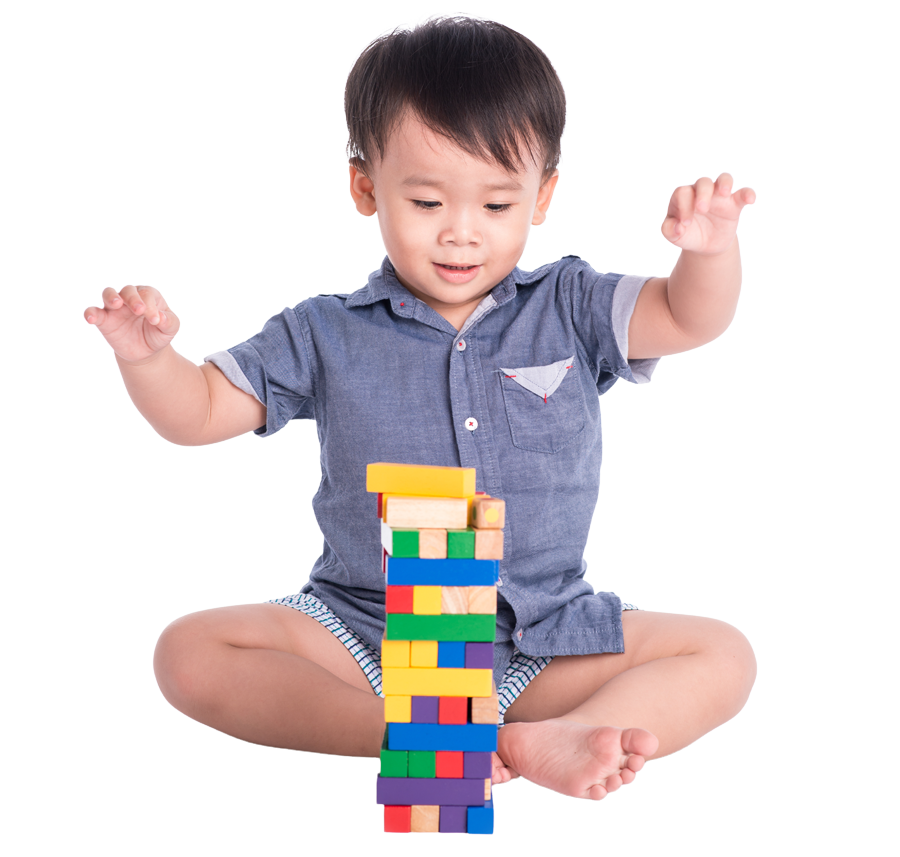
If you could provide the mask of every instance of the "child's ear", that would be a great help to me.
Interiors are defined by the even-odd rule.
[[[546,180],[540,188],[538,194],[534,213],[532,221],[532,225],[540,225],[545,221],[547,209],[548,209],[558,180],[559,174],[557,170]]]
[[[374,185],[372,181],[361,169],[362,163],[358,158],[350,158],[350,192],[358,211],[365,216],[370,216],[376,212],[376,206],[374,194]]]

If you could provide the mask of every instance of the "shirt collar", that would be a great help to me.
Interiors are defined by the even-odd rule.
[[[392,264],[386,256],[380,269],[369,275],[367,285],[347,297],[344,305],[348,308],[366,306],[382,300],[389,300],[393,311],[397,315],[408,318],[415,315],[417,300],[398,280]],[[512,272],[492,289],[490,293],[498,305],[502,305],[513,299],[517,292],[517,282],[521,283],[528,282],[529,275],[515,267]]]

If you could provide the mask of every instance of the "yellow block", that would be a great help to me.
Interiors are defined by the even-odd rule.
[[[410,660],[408,665],[411,667],[436,668],[438,663],[438,645],[437,641],[412,641],[410,648]]]
[[[475,495],[476,472],[474,468],[465,468],[382,463],[374,463],[367,466],[367,492],[403,494],[438,497],[471,497]]]
[[[407,723],[411,722],[411,696],[407,696],[387,695],[385,699],[384,712],[385,710],[385,722],[389,722]]]
[[[436,668],[431,669],[423,668],[385,668],[382,677],[383,690],[386,695],[490,697],[492,692],[492,669]]]
[[[396,640],[387,640],[382,640],[381,657],[382,667],[410,667],[410,641]]]
[[[422,529],[466,529],[469,515],[470,498],[428,497],[393,494],[382,494],[382,519],[384,523],[393,528]]]
[[[420,615],[441,615],[441,586],[414,586],[413,591],[413,613]]]

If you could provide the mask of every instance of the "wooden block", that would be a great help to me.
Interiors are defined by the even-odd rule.
[[[412,696],[412,705],[411,722],[416,723],[431,723],[435,724],[438,722],[439,706],[439,697],[434,697]]]
[[[384,494],[383,501],[384,522],[393,528],[438,529],[465,529],[468,521],[468,502],[461,498],[429,497],[420,497],[390,494]]]
[[[503,530],[499,529],[474,529],[474,559],[492,559],[499,560],[503,558],[504,536]]]
[[[408,776],[412,778],[434,778],[436,774],[436,751],[430,750],[414,750],[408,752],[408,766],[409,772]]]
[[[385,610],[386,614],[397,613],[411,614],[413,611],[413,586],[398,586],[388,585],[386,589]]]
[[[494,825],[493,810],[492,800],[487,800],[483,806],[469,806],[467,810],[467,833],[472,834],[492,834]]]
[[[413,613],[417,615],[441,615],[441,586],[413,586]]]
[[[502,529],[505,524],[505,501],[487,496],[476,496],[471,505],[471,523],[475,528],[486,529]]]
[[[498,727],[496,721],[492,724],[478,724],[452,725],[405,723],[391,723],[388,732],[388,749],[397,750],[421,750],[479,752],[491,752],[497,750]]]
[[[411,695],[386,695],[385,700],[385,719],[386,723],[407,723],[411,722]]]
[[[384,832],[411,832],[411,806],[401,806],[385,805],[384,810]]]
[[[418,640],[410,642],[410,662],[409,666],[415,668],[436,668],[438,665],[438,642],[431,640]],[[427,694],[411,694],[414,695],[429,695]],[[439,694],[431,694],[436,696]]]
[[[382,687],[386,696],[426,696],[489,697],[491,693],[491,683],[492,671],[488,669],[384,668],[382,679]]]
[[[407,529],[393,528],[382,522],[381,533],[382,545],[389,555],[400,557],[418,557],[420,541],[419,531],[414,529]]]
[[[437,667],[448,668],[484,667],[489,666],[493,668],[493,664],[466,664],[467,646],[488,646],[493,648],[494,643],[468,643],[460,641],[440,641],[438,645],[438,660]]]
[[[467,778],[475,778],[482,779],[486,777],[490,777],[492,773],[492,757],[491,753],[485,752],[464,752],[463,767],[463,776]]]
[[[468,613],[468,587],[459,587],[443,586],[441,594],[442,598],[441,603],[441,613],[462,615]]]
[[[431,806],[413,805],[411,808],[411,821],[410,832],[439,832],[440,808],[438,805]]]
[[[380,753],[380,775],[384,777],[408,777],[408,751],[393,751],[386,749],[382,749]]]
[[[496,614],[497,608],[497,590],[495,586],[485,587],[474,586],[468,588],[468,614]]]
[[[470,528],[459,530],[447,530],[447,558],[464,559],[475,559],[475,531]]]
[[[468,715],[468,699],[464,697],[446,697],[442,696],[439,700],[439,713],[438,722],[441,724],[463,724],[467,723]]]
[[[492,779],[487,777],[484,781],[484,798],[485,802],[491,801],[491,791]]]
[[[439,778],[461,778],[464,774],[465,753],[462,751],[436,751],[435,756],[435,775]],[[395,751],[401,753],[406,751]],[[383,771],[381,775],[385,775]]]
[[[470,710],[470,721],[474,724],[488,724],[496,726],[499,720],[499,703],[496,688],[494,687],[492,693],[489,697],[481,698],[472,698]]]
[[[386,778],[378,777],[376,803],[391,805],[430,805],[483,806],[484,802],[482,782],[474,779],[422,778]]]
[[[448,559],[440,560],[408,558],[396,558],[387,556],[385,560],[386,584],[391,585],[439,585],[458,586],[481,585],[485,586],[496,585],[499,574],[498,570],[499,562],[495,560],[460,560]]]
[[[423,559],[447,559],[447,529],[420,529],[418,532],[419,545],[418,550],[418,556]]]
[[[382,667],[410,667],[410,642],[401,640],[386,640],[382,640],[381,655],[381,659]]]
[[[392,640],[417,640],[494,642],[496,634],[496,616],[492,614],[468,615],[441,615],[433,616],[393,613],[386,615],[386,638]]]
[[[472,642],[466,642],[465,647],[464,662],[463,666],[470,669],[493,668],[494,662],[494,643]]]
[[[440,825],[439,832],[444,833],[467,833],[467,807],[459,806],[446,806],[440,806]]]
[[[467,498],[475,495],[476,472],[474,468],[466,468],[384,463],[379,462],[367,465],[366,484],[368,492],[404,494],[445,497]]]

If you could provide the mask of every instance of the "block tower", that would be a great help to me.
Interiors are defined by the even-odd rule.
[[[367,491],[378,493],[378,514],[382,521],[383,569],[386,575],[386,628],[381,650],[386,727],[377,786],[377,802],[384,805],[384,829],[388,832],[493,833],[493,806],[491,796],[492,751],[497,747],[498,701],[492,678],[496,617],[498,567],[503,551],[504,501],[475,492],[475,469],[378,463],[367,468]]]

